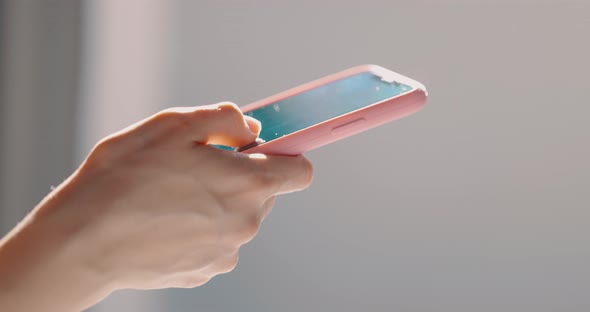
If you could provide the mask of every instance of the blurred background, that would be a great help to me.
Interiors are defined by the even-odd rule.
[[[255,240],[243,248],[237,270],[194,290],[118,291],[90,311],[586,311],[590,309],[590,65],[590,1],[310,1],[158,1],[154,0],[46,1],[0,1],[0,234],[6,234],[35,204],[72,172],[101,137],[167,107],[202,105],[227,100],[243,105],[307,81],[359,64],[376,63],[423,82],[429,88],[429,103],[421,113],[307,153],[317,169],[313,186],[307,191],[282,197]]]

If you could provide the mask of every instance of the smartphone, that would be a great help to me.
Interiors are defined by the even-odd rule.
[[[362,65],[345,70],[302,85],[242,107],[243,113],[260,121],[263,126],[257,142],[237,148],[238,152],[283,155],[297,155],[409,115],[418,111],[426,104],[427,92],[423,84],[377,65]]]

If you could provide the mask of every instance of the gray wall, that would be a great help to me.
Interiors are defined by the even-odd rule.
[[[590,6],[581,2],[565,4],[526,2],[497,5],[430,2],[419,4],[397,1],[308,1],[288,2],[255,1],[213,2],[178,1],[177,14],[178,27],[171,90],[175,104],[202,104],[227,99],[243,104],[349,66],[368,62],[380,64],[425,82],[431,95],[427,108],[419,114],[307,154],[316,166],[316,182],[308,191],[283,197],[257,239],[243,249],[238,270],[200,289],[153,292],[166,302],[161,310],[189,311],[296,311],[315,310],[342,311],[581,311],[590,309],[590,197],[590,100],[588,96],[590,64]]]
[[[77,1],[21,1],[13,0],[0,3],[0,30],[1,34],[0,55],[0,236],[6,233],[21,219],[50,191],[50,187],[60,184],[75,167],[73,154],[74,150],[75,116],[78,92],[81,21],[80,10],[81,4]]]
[[[466,1],[303,1],[179,1],[169,2],[171,31],[166,33],[169,51],[161,106],[196,105],[228,100],[243,104],[350,66],[365,63],[379,64],[424,82],[430,91],[430,102],[421,113],[309,153],[317,171],[313,186],[307,191],[282,197],[257,238],[242,249],[239,268],[195,290],[119,291],[95,309],[114,311],[509,311],[585,311],[590,309],[590,210],[590,117],[589,92],[590,52],[590,6],[587,2],[527,1],[472,4]],[[37,164],[49,167],[59,162],[57,158],[36,159]],[[120,53],[128,58],[129,50],[121,49]],[[155,108],[149,106],[139,117]]]

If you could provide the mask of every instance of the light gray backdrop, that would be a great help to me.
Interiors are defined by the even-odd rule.
[[[465,1],[416,2],[404,1],[174,1],[170,5],[169,53],[164,73],[166,93],[160,107],[204,104],[226,100],[244,104],[307,81],[361,63],[377,63],[423,82],[431,94],[426,108],[419,114],[308,153],[316,168],[315,181],[310,190],[282,197],[256,239],[242,249],[238,269],[196,289],[116,293],[95,310],[122,310],[133,301],[144,301],[141,311],[585,311],[590,309],[590,103],[588,74],[590,70],[590,4],[583,2],[534,2],[472,3]],[[134,115],[137,119],[155,108]]]

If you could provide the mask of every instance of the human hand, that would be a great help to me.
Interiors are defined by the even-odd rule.
[[[239,247],[252,239],[258,231],[263,220],[273,206],[276,195],[302,190],[310,184],[312,179],[312,166],[305,157],[252,155],[220,150],[206,145],[213,144],[240,146],[253,142],[260,130],[260,123],[243,115],[235,104],[224,103],[193,108],[169,109],[102,140],[93,150],[78,170],[36,208],[20,232],[24,233],[8,240],[9,245],[19,246],[19,241],[35,240],[44,241],[40,236],[48,235],[63,253],[53,257],[51,270],[62,270],[62,276],[68,276],[68,269],[83,267],[84,274],[78,277],[93,279],[92,284],[101,289],[101,298],[113,290],[125,288],[147,289],[171,287],[193,287],[201,285],[217,274],[231,271],[237,263]],[[33,282],[56,274],[29,276]],[[94,303],[92,299],[87,299],[85,305]],[[4,254],[11,250],[5,245]]]

